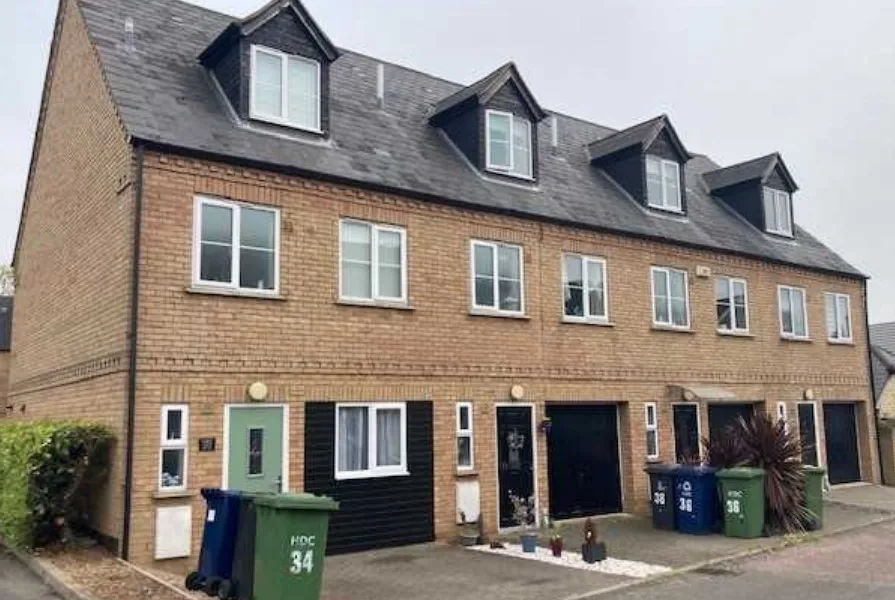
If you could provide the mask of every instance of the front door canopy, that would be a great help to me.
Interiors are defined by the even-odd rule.
[[[712,402],[736,402],[738,401],[735,393],[727,389],[714,386],[683,384],[674,384],[668,386],[670,394],[673,400],[681,400],[687,402],[703,401]]]

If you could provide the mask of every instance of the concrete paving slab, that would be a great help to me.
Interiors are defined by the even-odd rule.
[[[890,487],[874,485],[850,485],[845,487],[839,486],[835,487],[825,496],[829,501],[842,504],[864,507],[868,509],[895,513],[895,487]]]

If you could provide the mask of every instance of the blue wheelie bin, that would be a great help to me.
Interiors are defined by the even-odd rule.
[[[714,468],[702,466],[689,466],[683,465],[676,470],[675,491],[676,527],[679,532],[699,535],[712,533],[717,519],[718,507],[715,472]]]
[[[223,581],[229,581],[232,571],[235,541],[239,523],[241,493],[234,491],[230,491],[213,488],[202,488],[201,493],[206,501],[207,509],[198,566],[198,570],[190,573],[187,577],[185,583],[187,589],[193,591],[202,590],[210,596],[216,596]]]

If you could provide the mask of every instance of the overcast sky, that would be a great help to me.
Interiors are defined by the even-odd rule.
[[[895,320],[895,202],[892,193],[895,163],[895,1],[863,1],[850,6],[842,1],[718,0],[636,0],[452,0],[446,3],[417,0],[306,0],[305,4],[328,35],[338,45],[463,83],[470,83],[508,60],[514,60],[542,106],[620,129],[666,111],[689,150],[706,154],[725,165],[780,150],[801,189],[794,197],[795,220],[872,278],[870,285],[871,321]],[[0,69],[6,82],[0,105],[0,221],[0,263],[11,260],[27,172],[57,0],[8,1],[5,52],[0,55]],[[257,9],[265,0],[195,0],[196,4],[240,16]]]

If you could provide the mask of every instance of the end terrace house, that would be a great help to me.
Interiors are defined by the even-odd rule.
[[[95,529],[132,561],[177,561],[198,553],[203,515],[202,487],[329,494],[343,505],[331,524],[330,553],[453,538],[459,521],[481,518],[489,532],[512,526],[508,494],[533,495],[540,511],[560,518],[648,509],[647,463],[700,455],[700,442],[739,416],[763,410],[783,417],[805,440],[805,461],[827,466],[832,484],[879,480],[867,339],[865,276],[798,225],[800,211],[811,203],[781,156],[773,152],[724,167],[691,150],[665,114],[619,131],[551,111],[540,104],[516,64],[481,65],[484,78],[464,86],[336,46],[298,1],[274,1],[242,19],[172,0],[60,0],[15,257],[18,278],[9,395],[13,418],[82,417],[106,423],[117,432],[113,472],[95,514]]]

